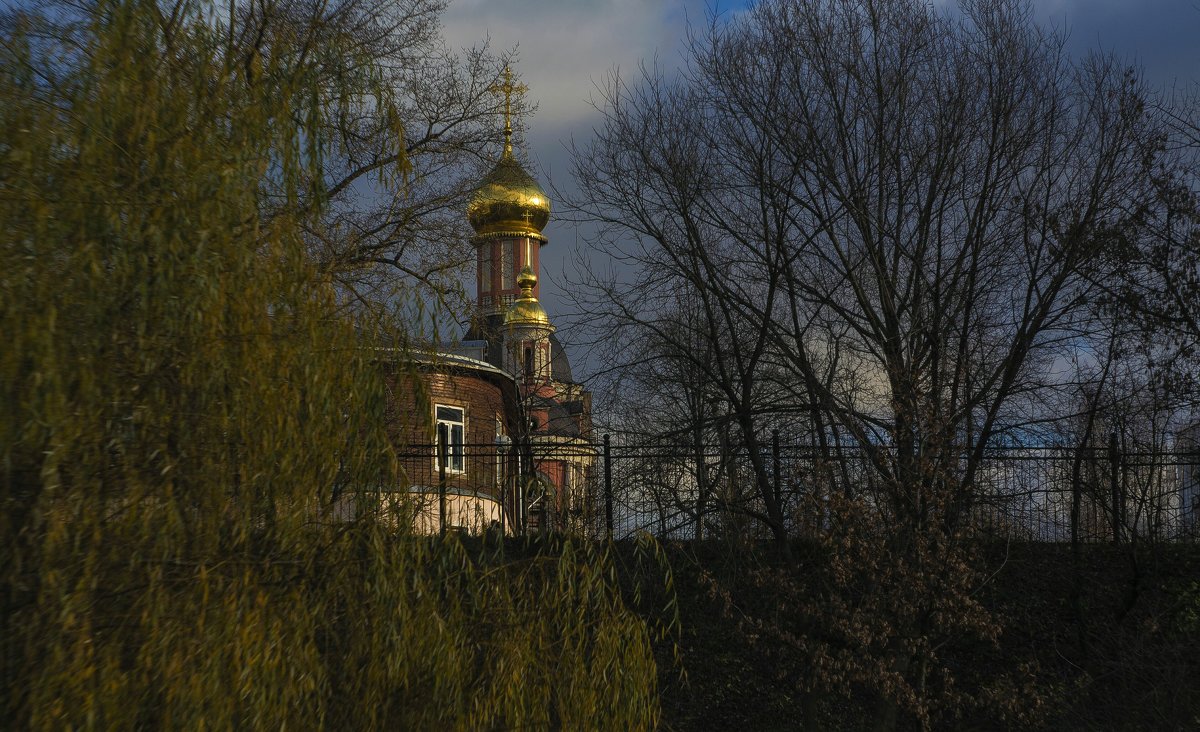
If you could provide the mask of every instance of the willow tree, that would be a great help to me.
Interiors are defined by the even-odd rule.
[[[233,33],[207,3],[102,0],[54,27],[16,14],[4,18],[0,82],[0,325],[9,343],[0,355],[0,502],[0,613],[4,719],[25,728],[501,727],[567,725],[650,726],[658,713],[646,629],[622,607],[604,558],[563,553],[520,564],[476,564],[454,543],[428,543],[380,520],[382,488],[396,484],[395,462],[384,424],[386,400],[369,335],[387,331],[386,323],[348,320],[329,272],[311,257],[311,231],[320,225],[331,116],[353,98],[385,113],[394,106],[376,59],[357,45],[306,56],[303,45],[254,56],[231,52]],[[404,162],[403,130],[393,123],[389,147]]]
[[[346,302],[366,309],[393,298],[399,290],[419,291],[424,301],[460,308],[466,299],[459,282],[474,254],[461,208],[500,139],[499,99],[488,91],[515,54],[511,51],[493,52],[486,42],[468,49],[452,49],[440,35],[440,20],[447,0],[259,0],[213,4],[208,17],[223,30],[221,54],[249,80],[272,87],[330,91],[344,88],[348,72],[362,79],[369,70],[371,84],[384,95],[326,94],[327,113],[295,122],[318,127],[317,135],[325,144],[321,165],[298,171],[309,179],[290,190],[311,215],[304,217],[304,232],[313,259],[350,295]],[[93,0],[40,0],[21,16],[33,36],[69,47],[87,36],[88,16],[99,5]],[[172,37],[188,15],[174,12],[174,3],[163,3],[159,21],[164,37]],[[283,189],[267,191],[261,203],[283,210],[294,204]],[[346,63],[347,58],[376,60],[364,67]],[[395,186],[400,170],[407,176],[403,186]]]

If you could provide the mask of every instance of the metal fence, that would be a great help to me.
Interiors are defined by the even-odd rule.
[[[644,531],[673,539],[765,530],[755,516],[764,512],[749,454],[744,447],[725,445],[688,446],[625,435],[604,436],[601,441],[522,445],[461,445],[465,470],[448,480],[452,487],[512,497],[511,526],[527,527],[529,517],[523,510],[531,501],[542,500],[540,528],[619,538]],[[1073,535],[1083,541],[1196,540],[1200,529],[1200,456],[1194,452],[1126,453],[1113,446],[1097,448],[1025,447],[988,450],[967,491],[971,500],[967,516],[972,529],[981,535],[1015,540],[1055,542],[1071,541]],[[822,498],[834,492],[868,495],[882,480],[866,449],[843,446],[830,456],[812,445],[781,442],[778,436],[765,439],[758,458],[790,530],[821,525]],[[433,445],[404,449],[406,471],[413,485],[437,486],[439,479]],[[545,466],[556,464],[583,466],[563,479]]]
[[[457,442],[444,432],[442,442],[401,446],[397,454],[400,471],[399,490],[409,495],[410,503],[415,503],[422,529],[457,528],[472,531],[493,526],[505,532],[548,531],[595,535],[602,523],[594,514],[594,489],[592,480],[598,449],[583,440],[513,440],[504,436],[493,443],[476,444]]]

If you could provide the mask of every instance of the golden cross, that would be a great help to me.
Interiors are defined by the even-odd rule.
[[[507,64],[504,70],[504,83],[491,87],[490,91],[499,94],[504,94],[505,100],[504,114],[505,122],[504,130],[505,142],[504,152],[511,153],[512,149],[511,138],[512,134],[511,117],[511,100],[513,94],[522,94],[528,91],[528,87],[522,84],[514,84],[511,69]]]

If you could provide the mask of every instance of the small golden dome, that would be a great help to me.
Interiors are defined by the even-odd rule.
[[[505,313],[504,320],[504,325],[534,325],[549,326],[550,322],[546,312],[540,303],[533,295],[533,289],[537,283],[537,277],[527,264],[520,272],[516,281],[521,290],[521,295],[513,301]]]
[[[538,235],[548,222],[550,211],[550,202],[544,190],[522,167],[512,154],[510,146],[506,145],[506,149],[495,167],[479,184],[472,195],[467,208],[468,219],[478,235],[499,232],[527,233]]]

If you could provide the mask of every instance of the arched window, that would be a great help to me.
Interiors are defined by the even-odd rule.
[[[532,379],[534,374],[534,352],[532,347],[526,346],[524,350],[524,372],[527,379]]]
[[[479,247],[479,264],[478,268],[479,276],[479,283],[478,287],[481,294],[489,294],[493,292],[492,274],[493,254],[491,241]]]
[[[501,288],[505,290],[509,290],[515,287],[515,273],[513,257],[513,240],[503,240],[501,243],[501,258],[500,262],[501,272]]]

